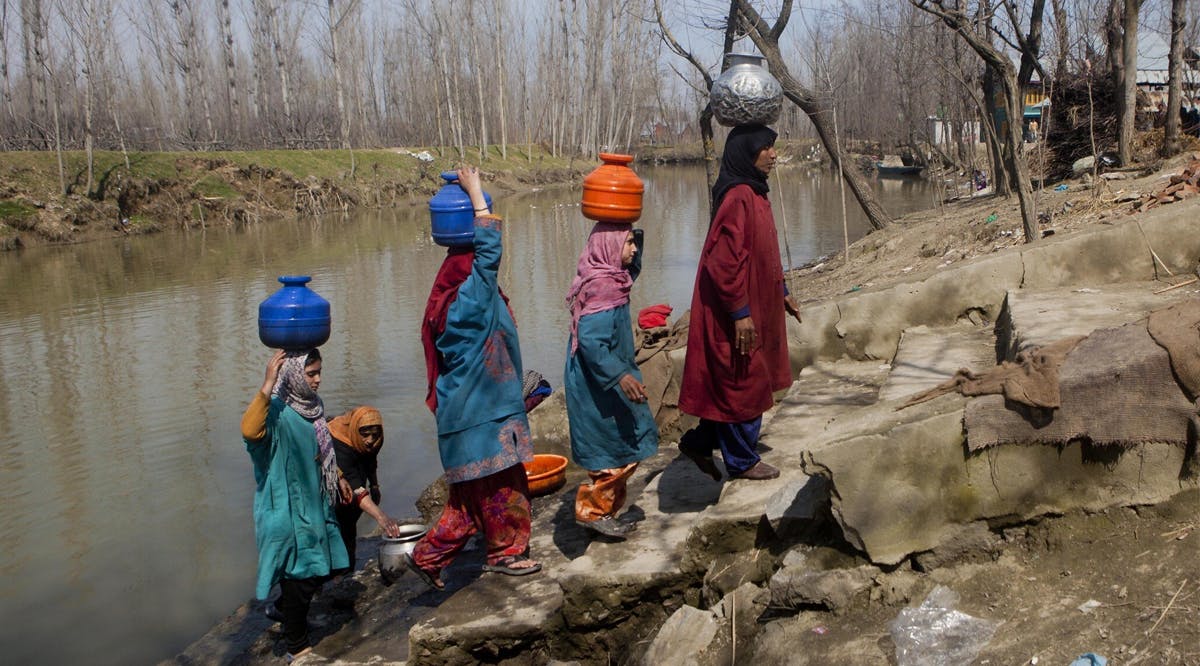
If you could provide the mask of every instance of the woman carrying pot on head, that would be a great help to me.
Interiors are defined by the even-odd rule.
[[[254,512],[256,539],[259,552],[256,597],[265,600],[276,582],[282,592],[274,608],[282,617],[283,633],[290,658],[311,652],[306,619],[313,595],[330,576],[348,568],[349,562],[333,509],[340,495],[334,450],[321,399],[317,394],[321,380],[322,360],[317,348],[306,352],[276,351],[267,364],[264,380],[242,417],[241,432],[253,465],[255,481]]]
[[[438,522],[417,543],[405,563],[426,583],[438,589],[445,587],[439,576],[476,531],[483,531],[487,549],[485,571],[524,576],[539,571],[542,566],[528,557],[531,511],[526,473],[522,463],[533,460],[532,444],[524,406],[521,359],[515,321],[497,281],[502,252],[502,218],[491,213],[482,191],[478,168],[466,167],[458,170],[459,184],[469,196],[475,211],[472,246],[450,248],[433,284],[422,322],[422,341],[425,351],[428,387],[426,403],[436,416],[440,457],[450,492]]]
[[[785,312],[800,320],[799,310],[785,285],[776,230],[769,200],[767,177],[775,165],[775,132],[764,125],[743,125],[731,130],[726,142],[719,175],[712,192],[714,216],[702,249],[694,287],[686,355],[679,401],[680,411],[701,418],[698,426],[681,437],[680,451],[716,481],[721,478],[711,455],[719,447],[729,477],[752,480],[777,478],[780,471],[760,459],[757,448],[763,414],[773,406],[773,393],[792,384],[785,325]]]
[[[342,489],[342,501],[335,510],[343,542],[347,551],[351,570],[355,565],[356,554],[357,522],[364,512],[373,518],[387,537],[399,536],[399,525],[380,508],[381,494],[377,475],[378,455],[383,443],[384,436],[382,418],[378,410],[369,406],[360,406],[329,421]]]
[[[615,516],[625,503],[627,482],[641,461],[657,452],[658,428],[646,402],[647,396],[636,361],[629,305],[631,287],[641,269],[641,230],[631,230],[629,225],[598,222],[593,228],[577,263],[577,274],[565,299],[572,318],[564,376],[572,454],[576,463],[588,470],[589,481],[581,484],[576,494],[575,515],[577,524],[605,536],[623,540],[636,524],[617,520]]]

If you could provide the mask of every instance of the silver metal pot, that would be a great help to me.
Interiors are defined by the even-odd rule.
[[[383,536],[379,552],[379,564],[380,572],[385,581],[395,580],[406,571],[404,559],[405,554],[411,554],[415,548],[417,541],[428,531],[424,524],[405,524],[400,526],[400,534],[396,537]]]
[[[710,94],[710,101],[713,113],[720,124],[727,126],[755,124],[769,125],[777,121],[781,112],[783,95],[781,85],[762,65],[764,57],[747,54],[729,54],[731,66],[714,81]]]

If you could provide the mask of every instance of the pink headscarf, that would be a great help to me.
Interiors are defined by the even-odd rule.
[[[628,303],[633,280],[628,270],[622,266],[622,249],[631,229],[630,225],[599,222],[594,225],[578,261],[577,272],[565,300],[572,317],[570,333],[572,338],[571,354],[578,349],[578,323],[582,316],[615,308]]]

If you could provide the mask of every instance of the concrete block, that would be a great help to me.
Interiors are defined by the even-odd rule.
[[[1183,299],[1197,297],[1185,288],[1156,295],[1152,292],[1163,288],[1162,282],[1144,281],[1087,287],[1064,287],[1049,289],[1022,289],[1009,291],[996,326],[998,344],[1006,361],[1013,359],[1019,351],[1034,346],[1041,346],[1066,337],[1088,335],[1094,330],[1119,326],[1142,319],[1152,311]]]
[[[979,370],[996,365],[996,346],[991,326],[958,325],[944,327],[921,326],[907,329],[903,332],[891,370],[879,393],[879,400],[886,401],[901,399],[932,388],[950,379],[961,368]]]

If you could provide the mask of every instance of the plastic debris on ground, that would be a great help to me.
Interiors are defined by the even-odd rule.
[[[1090,599],[1076,608],[1082,613],[1088,614],[1103,604],[1095,599]]]
[[[1071,662],[1070,666],[1107,666],[1107,659],[1104,657],[1090,652],[1081,655]]]
[[[1059,192],[1066,191],[1070,188],[1067,184],[1060,184],[1054,188],[1054,190]]]
[[[998,218],[998,214],[996,213],[992,213],[985,219],[985,223],[990,223],[988,224],[995,222]]]
[[[999,626],[998,622],[977,618],[955,610],[959,595],[946,587],[938,584],[929,594],[919,607],[903,609],[889,627],[895,645],[898,666],[952,666],[971,663],[987,644]]]

